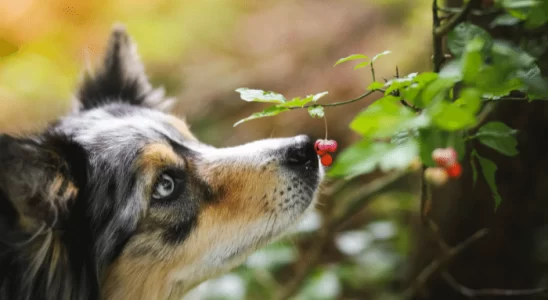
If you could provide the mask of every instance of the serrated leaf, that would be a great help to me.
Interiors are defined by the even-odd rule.
[[[372,82],[367,88],[367,90],[375,90],[382,89],[385,85],[385,84],[381,82],[375,81],[376,82]]]
[[[393,79],[387,82],[386,85],[387,87],[385,91],[385,95],[389,95],[395,91],[403,88],[407,87],[413,83],[413,78],[399,78],[397,79]]]
[[[359,63],[358,65],[354,66],[354,68],[352,69],[356,70],[367,66],[371,63],[367,61],[365,62]]]
[[[482,173],[490,189],[495,200],[495,211],[503,200],[498,192],[498,189],[496,183],[496,179],[495,175],[497,168],[496,164],[490,160],[481,156],[476,152],[475,155],[477,158],[482,171]]]
[[[430,119],[425,115],[416,116],[414,111],[400,104],[398,98],[391,96],[385,96],[375,102],[358,114],[350,124],[350,128],[364,136],[370,137],[381,138],[389,137],[402,130],[417,128],[428,126]]]
[[[380,53],[375,55],[371,61],[374,62],[379,58],[383,56],[387,55],[391,53],[391,51],[387,50],[385,51],[384,51]]]
[[[468,42],[476,37],[480,37],[485,40],[489,40],[491,39],[490,35],[486,31],[479,27],[470,23],[464,22],[456,26],[448,35],[447,45],[451,53],[456,56],[461,56]]]
[[[505,155],[510,156],[514,156],[518,154],[517,145],[517,141],[515,137],[517,131],[509,127],[503,123],[498,121],[494,121],[486,124],[481,127],[478,131],[475,136],[481,143]]]
[[[283,95],[273,92],[269,91],[265,91],[257,89],[241,88],[234,90],[239,93],[242,100],[249,102],[259,102],[278,103],[282,103],[286,101],[285,97]]]
[[[400,144],[378,143],[365,139],[345,149],[338,157],[328,174],[333,177],[342,177],[351,178],[360,175],[369,173],[373,171],[378,167],[385,172],[395,169],[406,169],[413,160],[417,157],[419,149],[417,142],[413,139],[409,139],[405,142]]]
[[[239,121],[234,124],[233,127],[235,127],[242,123],[252,120],[260,118],[268,117],[277,115],[282,112],[289,110],[289,108],[285,107],[276,106],[272,106],[260,112],[255,113],[250,116]]]
[[[340,59],[333,65],[335,66],[342,63],[349,61],[361,59],[367,59],[369,58],[365,55],[361,54],[354,54]]]
[[[326,92],[322,92],[314,95],[309,95],[304,98],[297,97],[292,99],[292,100],[282,103],[277,106],[281,107],[290,107],[288,108],[295,107],[302,107],[311,102],[315,102],[322,97],[328,94],[327,90]]]
[[[309,107],[308,110],[309,115],[314,118],[323,118],[324,116],[324,110],[323,106],[317,105],[316,105]]]

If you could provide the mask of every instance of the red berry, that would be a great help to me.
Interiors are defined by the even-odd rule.
[[[326,150],[329,152],[336,152],[338,145],[336,141],[334,140],[327,140],[325,143]]]
[[[432,153],[432,158],[438,166],[443,167],[447,167],[452,165],[457,162],[457,152],[452,148],[437,148],[439,149],[435,149]]]
[[[315,145],[314,143],[314,148],[317,153],[319,150],[319,146],[322,140],[316,140]]]
[[[457,162],[446,168],[446,171],[449,176],[449,177],[456,178],[460,177],[460,176],[462,172],[462,167],[460,163]]]
[[[439,168],[427,168],[424,172],[424,177],[426,181],[437,186],[440,186],[446,183],[448,179],[448,174],[445,169]]]
[[[325,166],[330,166],[332,162],[332,158],[330,154],[326,154],[321,157],[321,164]]]
[[[323,156],[326,155],[327,151],[323,150],[317,150],[316,152],[319,156]]]
[[[332,140],[317,140],[314,145],[316,152],[321,151],[330,152],[334,152],[336,151],[338,146],[336,141]]]

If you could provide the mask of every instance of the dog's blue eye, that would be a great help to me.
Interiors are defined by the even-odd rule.
[[[152,196],[153,199],[162,199],[168,197],[174,192],[175,188],[175,182],[172,177],[166,174],[162,174],[156,184],[153,191]]]

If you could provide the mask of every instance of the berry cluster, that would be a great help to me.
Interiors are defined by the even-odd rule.
[[[461,164],[457,161],[457,152],[452,148],[437,148],[432,153],[432,158],[439,167],[433,168],[429,168],[425,170],[424,176],[427,181],[436,185],[441,185],[447,182],[449,178],[459,178],[462,172],[462,168]]]
[[[337,149],[337,142],[333,140],[317,140],[314,145],[315,150],[318,155],[320,156],[322,165],[326,166],[330,166],[332,162],[332,158],[330,154],[328,153],[334,153]]]

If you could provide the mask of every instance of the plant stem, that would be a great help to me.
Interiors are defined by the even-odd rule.
[[[376,81],[375,72],[374,65],[373,61],[371,61],[370,66],[372,78],[373,81]]]
[[[365,93],[355,98],[348,100],[338,102],[323,104],[320,106],[327,107],[331,107],[349,104],[361,100],[374,93],[375,92],[379,92],[384,93],[384,90],[380,89],[376,89],[378,90],[372,90]],[[307,105],[300,107],[291,107],[288,109],[298,109],[307,108],[318,105],[319,104],[315,104],[313,105]]]
[[[475,6],[478,1],[476,0],[470,0],[464,7],[464,8],[457,13],[443,26],[439,26],[439,25],[434,28],[434,35],[438,37],[443,37],[459,24],[466,19],[473,6]],[[434,1],[436,10],[435,15],[439,22],[439,18],[436,12],[440,9],[437,6],[437,1]]]
[[[323,120],[324,118],[325,132],[325,140],[327,140],[328,136],[328,129],[326,117],[325,113],[324,112],[324,116]]]

